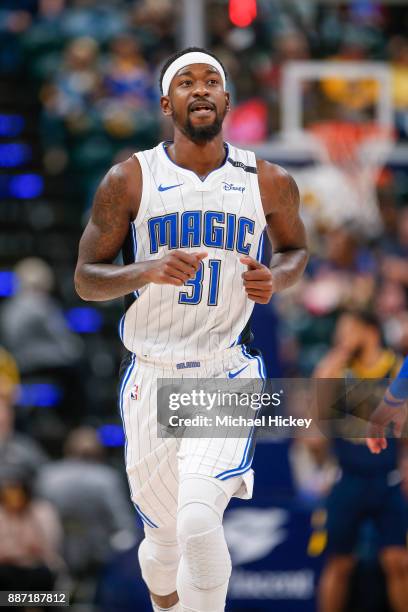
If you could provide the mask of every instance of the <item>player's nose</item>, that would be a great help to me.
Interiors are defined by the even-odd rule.
[[[197,97],[201,97],[208,96],[209,94],[208,88],[206,82],[202,81],[197,81],[193,89],[192,94],[195,98]]]

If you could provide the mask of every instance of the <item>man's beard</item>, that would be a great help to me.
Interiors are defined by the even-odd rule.
[[[204,144],[214,139],[221,131],[226,112],[221,115],[217,114],[212,124],[200,126],[195,126],[191,123],[190,116],[188,116],[183,126],[175,116],[175,121],[184,135],[196,144]]]

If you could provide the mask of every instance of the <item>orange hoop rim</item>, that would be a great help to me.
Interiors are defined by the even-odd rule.
[[[331,160],[337,162],[341,162],[347,160],[355,159],[359,148],[364,142],[375,139],[379,139],[384,142],[385,141],[393,142],[395,137],[394,129],[386,127],[375,122],[356,122],[337,120],[328,120],[315,123],[305,129],[307,132],[318,140],[325,148]]]

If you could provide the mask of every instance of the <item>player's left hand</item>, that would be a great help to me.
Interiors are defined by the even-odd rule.
[[[249,299],[260,304],[268,304],[273,294],[273,279],[271,270],[266,266],[249,256],[240,257],[240,262],[248,266],[248,270],[242,274],[244,287]]]
[[[403,428],[407,418],[408,412],[406,403],[397,407],[389,406],[382,400],[371,416],[366,439],[367,446],[373,454],[378,454],[387,448],[387,440],[385,436],[385,429],[389,424],[393,423],[393,435],[398,438],[401,437]]]

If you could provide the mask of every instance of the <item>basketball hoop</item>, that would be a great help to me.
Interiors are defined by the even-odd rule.
[[[360,172],[368,167],[377,176],[381,170],[391,149],[394,139],[393,131],[375,122],[363,123],[340,121],[325,121],[314,124],[307,129],[311,137],[315,139],[317,146],[321,149],[322,162],[331,163],[340,167],[344,171],[353,173]]]
[[[392,73],[388,64],[379,62],[359,61],[312,61],[288,62],[283,69],[281,97],[283,139],[292,146],[309,150],[313,165],[295,171],[301,193],[308,196],[302,200],[313,225],[317,226],[340,227],[345,224],[353,225],[363,237],[372,238],[382,232],[382,221],[378,205],[376,185],[382,170],[393,147],[394,137],[392,127],[394,122]],[[378,91],[370,110],[372,120],[355,114],[353,110],[353,120],[345,120],[344,117],[350,117],[350,109],[338,107],[338,103],[319,109],[319,121],[305,129],[305,112],[304,95],[306,83],[318,83],[329,78],[341,79],[345,81],[374,80]]]
[[[382,223],[378,207],[376,186],[379,177],[393,144],[393,132],[375,123],[360,123],[341,121],[323,121],[310,126],[304,133],[318,163],[299,174],[299,185],[302,192],[307,195],[312,194],[320,206],[311,211],[316,223],[320,223],[328,227],[338,227],[349,222],[365,236],[374,237],[381,231]],[[307,205],[307,198],[302,201]]]

